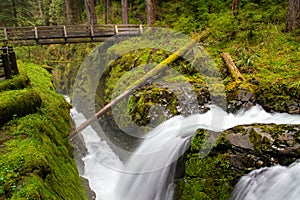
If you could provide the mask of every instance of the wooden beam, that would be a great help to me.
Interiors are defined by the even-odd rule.
[[[7,32],[7,28],[4,28],[4,40],[7,40],[8,39]]]
[[[5,74],[5,78],[8,79],[12,78],[12,71],[9,60],[9,56],[7,50],[3,50],[5,51],[1,54],[1,57],[4,69]]]
[[[19,71],[17,65],[17,61],[15,53],[12,46],[8,46],[8,54],[11,67],[11,68],[13,75],[15,75],[19,74]]]

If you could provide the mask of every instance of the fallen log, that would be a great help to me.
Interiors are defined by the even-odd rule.
[[[167,58],[161,62],[141,78],[139,79],[135,82],[123,93],[115,98],[109,103],[100,110],[93,116],[79,126],[70,133],[69,138],[70,139],[76,135],[78,133],[83,130],[87,127],[94,121],[107,111],[113,106],[120,102],[123,99],[128,96],[132,93],[139,87],[153,77],[158,75],[159,73],[160,72],[173,62],[175,61],[182,56],[196,43],[202,38],[204,38],[208,36],[210,32],[208,29],[201,34],[194,37],[191,41],[181,48],[172,54]]]
[[[246,80],[244,78],[234,63],[229,53],[225,52],[222,55],[223,58],[225,62],[227,67],[229,70],[231,75],[235,82],[236,81],[242,81]]]

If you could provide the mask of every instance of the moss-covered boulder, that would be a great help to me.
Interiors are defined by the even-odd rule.
[[[30,81],[29,82],[29,78],[25,75],[17,75],[12,78],[14,79],[7,79],[5,80],[0,82],[0,92],[8,90],[11,90],[22,89],[28,86]]]
[[[3,124],[2,125],[8,121],[13,119],[15,117],[22,117],[28,114],[31,114],[36,112],[40,107],[42,103],[42,100],[40,96],[34,91],[30,89],[25,89],[21,90],[18,90],[8,91],[0,93],[0,124]]]
[[[178,180],[176,192],[176,199],[220,199],[225,200],[229,199],[234,186],[240,177],[257,168],[279,164],[287,166],[300,158],[300,146],[299,135],[300,125],[276,125],[272,124],[266,125],[258,125],[238,126],[223,132],[218,141],[208,155],[204,156],[199,152],[203,147],[205,141],[206,135],[213,133],[203,130],[199,130],[193,138],[190,148],[186,154],[185,167],[185,176]]]
[[[34,112],[29,113],[24,116],[15,116],[14,119],[1,126],[0,131],[0,199],[82,199],[86,199],[84,190],[81,184],[75,163],[72,157],[72,148],[69,142],[68,137],[70,130],[70,122],[69,111],[70,105],[66,102],[62,96],[57,94],[51,82],[51,75],[44,69],[38,65],[30,64],[25,64],[20,62],[19,67],[21,74],[26,75],[30,81],[30,89],[21,90],[19,94],[30,95],[32,97],[41,98],[40,107],[36,107]],[[15,94],[13,91],[5,92],[8,98],[13,98]],[[22,98],[17,96],[19,101],[22,102]],[[28,106],[21,103],[17,106]],[[29,98],[23,98],[24,102]]]

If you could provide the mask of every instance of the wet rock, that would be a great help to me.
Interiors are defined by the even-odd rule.
[[[80,134],[78,134],[74,137],[73,137],[71,141],[70,141],[74,149],[73,155],[74,153],[74,159],[76,163],[79,174],[83,174],[84,172],[84,161],[83,163],[82,158],[86,156],[87,152],[87,150],[84,143],[82,138],[81,138]]]
[[[85,190],[86,196],[88,200],[94,200],[96,199],[96,195],[94,191],[89,187],[89,183],[88,179],[81,177],[81,182]]]
[[[300,114],[300,104],[296,103],[298,102],[292,101],[291,102],[287,102],[288,113],[293,114]]]
[[[250,140],[250,138],[249,134],[244,135],[240,133],[231,133],[227,135],[226,140],[231,144],[238,147],[246,149],[254,150],[254,147]]]
[[[300,145],[298,142],[299,129],[299,125],[255,125],[243,126],[239,129],[236,127],[232,129],[226,131],[226,137],[224,141],[225,142],[239,149],[239,151],[244,151],[248,153],[249,150],[253,152],[251,153],[258,156],[267,155],[274,155],[275,158],[277,154],[280,155],[285,155],[291,157],[300,157],[299,150]],[[235,131],[238,129],[238,132]]]
[[[256,104],[255,95],[255,90],[256,86],[249,84],[243,85],[243,84],[239,86],[234,86],[232,89],[227,91],[227,97],[228,101],[227,110],[229,112],[235,113],[237,111],[241,109],[248,109],[252,106]]]
[[[249,89],[245,88],[239,88],[237,98],[238,102],[239,101],[245,102],[252,101],[256,98],[254,96]]]

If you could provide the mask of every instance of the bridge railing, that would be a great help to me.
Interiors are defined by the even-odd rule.
[[[121,35],[140,34],[143,30],[142,25],[130,24],[125,24],[117,25],[110,24],[106,25],[78,25],[74,26],[70,25],[62,26],[64,25],[54,26],[46,26],[24,27],[6,27],[0,28],[0,41],[34,41],[36,42],[57,39],[64,39],[67,43],[67,39],[78,38],[76,39],[85,38],[89,38],[92,40],[95,38],[105,38],[110,37],[116,35]]]

